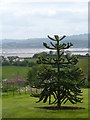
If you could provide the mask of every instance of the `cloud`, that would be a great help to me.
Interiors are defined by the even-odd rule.
[[[51,0],[47,1],[48,0],[43,0],[44,2],[40,1],[42,0],[37,0],[37,2],[30,0],[1,0],[0,9],[0,16],[2,20],[3,37],[6,38],[25,38],[30,36],[31,37],[45,37],[47,33],[48,34],[55,34],[53,33],[61,34],[59,33],[63,34],[64,32],[67,34],[74,34],[87,32],[87,28],[88,12],[88,2],[87,4],[86,0],[83,0],[83,2],[79,2],[82,0],[78,0],[77,2],[73,2],[70,0],[68,2],[64,0],[63,2],[60,2],[60,0],[52,0],[52,3]]]

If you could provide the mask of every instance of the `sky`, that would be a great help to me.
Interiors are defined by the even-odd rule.
[[[19,39],[38,38],[44,38],[48,36],[46,35],[50,35],[53,36],[53,35],[57,34],[60,36],[64,35],[62,34],[69,35],[75,35],[79,34],[88,33],[88,0],[0,0],[0,39]]]

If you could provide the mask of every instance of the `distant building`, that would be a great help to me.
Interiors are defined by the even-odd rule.
[[[4,78],[3,83],[11,85],[15,84],[14,85],[24,86],[27,81],[24,77],[20,76],[19,76],[16,78],[5,79]]]
[[[19,58],[20,63],[21,62],[24,61],[24,58]]]

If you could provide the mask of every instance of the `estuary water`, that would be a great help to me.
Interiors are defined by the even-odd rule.
[[[26,48],[22,49],[24,48],[20,49],[19,48],[17,49],[4,49],[0,50],[0,55],[5,56],[5,57],[12,56],[25,57],[33,57],[34,54],[42,52],[48,52],[51,50],[40,48],[34,48],[28,49]],[[66,50],[67,51],[71,51],[72,54],[81,55],[86,55],[88,52],[89,54],[89,52],[88,48],[71,48]]]

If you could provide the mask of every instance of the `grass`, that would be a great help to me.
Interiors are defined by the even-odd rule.
[[[16,66],[3,66],[2,69],[2,78],[5,79],[6,78],[10,78],[17,77],[17,74],[22,76],[25,77],[27,76],[27,73],[30,67],[26,67]],[[83,57],[81,58],[80,58],[78,63],[77,66],[79,66],[81,69],[82,67],[82,69],[86,75],[90,74],[88,71],[88,58],[87,57]],[[30,62],[34,62],[37,60],[34,58],[30,59],[27,60]],[[90,58],[89,57],[89,59],[90,59]]]
[[[83,94],[84,98],[83,103],[78,103],[77,105],[73,105],[68,102],[66,105],[67,106],[74,106],[83,107],[86,109],[78,110],[51,110],[41,109],[38,107],[48,106],[48,103],[43,104],[42,102],[40,103],[34,103],[39,99],[37,98],[30,97],[29,93],[25,95],[24,93],[20,95],[16,94],[15,95],[14,97],[12,94],[9,94],[9,96],[5,96],[5,94],[2,98],[2,114],[3,118],[87,118],[88,116],[88,89],[83,89]],[[2,69],[2,76],[3,80],[5,78],[9,78],[16,77],[18,73],[20,75],[21,75],[25,77],[27,76],[27,73],[29,69],[29,67],[25,67],[11,66],[3,66]],[[79,63],[77,65],[84,71],[87,76],[88,74],[88,59],[85,57],[79,59]],[[32,62],[33,60],[31,59],[30,61]]]
[[[17,66],[3,66],[1,70],[0,68],[1,71],[2,69],[2,76],[0,76],[0,79],[2,77],[3,79],[14,78],[18,76],[16,75],[20,76],[27,77],[27,74],[29,70],[31,67],[27,67]],[[88,78],[88,75],[90,78],[90,72],[88,70],[88,61],[90,58],[90,56],[88,60],[88,57],[81,57],[80,56],[79,61],[77,65],[78,67],[82,68],[82,69],[85,74],[86,78],[87,78]],[[35,62],[36,59],[34,58],[35,59],[31,58],[33,59],[28,59],[30,63],[31,62]],[[85,84],[86,88],[88,85],[87,79],[86,79]]]
[[[2,103],[1,92],[0,94],[0,120],[1,120],[2,114]]]
[[[42,103],[34,103],[39,99],[37,98],[30,97],[30,95],[28,94],[25,95],[25,94],[18,95],[18,94],[13,97],[12,95],[6,96],[2,96],[2,114],[3,118],[87,118],[88,116],[88,89],[83,89],[83,97],[84,95],[83,103],[79,103],[76,105],[72,105],[72,104],[68,102],[66,105],[67,106],[74,106],[83,107],[86,109],[78,110],[51,110],[41,109],[38,107],[48,106],[48,103],[45,103],[45,104],[41,102]]]
[[[87,76],[89,72],[88,71],[88,66],[89,68],[88,64],[89,66],[88,61],[90,60],[90,56],[89,58],[87,57],[84,57],[80,58],[78,64],[76,65],[80,67],[81,68],[82,68],[83,71]]]
[[[29,67],[25,67],[15,66],[3,66],[2,69],[2,77],[3,79],[8,78],[12,78],[17,77],[17,75],[25,77],[27,76],[27,73],[29,69]]]

